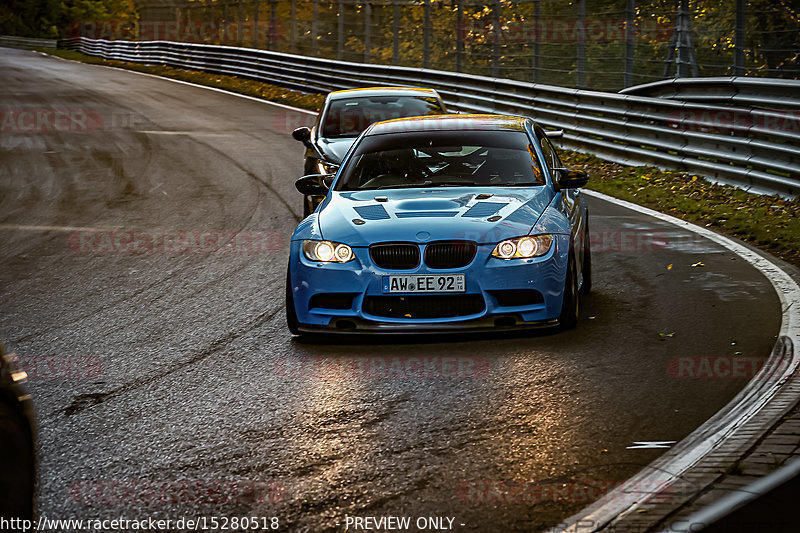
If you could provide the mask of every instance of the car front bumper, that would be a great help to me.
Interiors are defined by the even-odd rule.
[[[353,248],[356,259],[344,264],[311,262],[303,255],[300,240],[291,243],[290,278],[291,290],[300,331],[340,333],[424,333],[457,332],[550,327],[558,323],[566,277],[569,236],[556,235],[555,243],[546,256],[528,259],[502,260],[491,256],[494,245],[479,245],[475,259],[467,267],[448,269],[431,269],[422,263],[413,270],[387,270],[376,267],[371,260],[368,248]],[[383,292],[383,277],[389,275],[445,275],[462,273],[465,277],[465,291],[461,293],[389,294]],[[384,312],[395,304],[405,307],[403,311]],[[424,306],[426,317],[421,318],[414,307]],[[442,316],[435,316],[438,309],[442,310]]]

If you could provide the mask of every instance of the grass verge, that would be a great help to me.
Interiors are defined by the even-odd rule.
[[[800,267],[800,198],[789,200],[776,196],[756,195],[732,186],[714,184],[698,176],[677,171],[668,171],[650,167],[632,167],[606,161],[590,155],[569,151],[564,157],[566,165],[585,169],[591,177],[588,188],[618,198],[657,210],[740,239]]]
[[[698,176],[676,171],[667,171],[649,167],[632,167],[602,160],[594,156],[571,151],[562,151],[562,158],[566,166],[586,169],[591,177],[588,188],[618,198],[630,201],[724,233],[740,239],[779,257],[800,268],[800,198],[789,200],[774,196],[755,195],[734,187],[713,184]],[[325,95],[304,93],[265,83],[230,76],[183,70],[162,66],[149,66],[119,61],[110,61],[68,50],[41,49],[41,52],[67,59],[128,69],[219,88],[313,111],[319,111]]]

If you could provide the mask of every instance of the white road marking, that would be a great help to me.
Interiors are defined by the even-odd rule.
[[[678,441],[636,441],[630,446],[626,447],[626,449],[666,449],[672,447],[670,446],[674,444]]]
[[[0,224],[0,230],[17,231],[53,231],[68,232],[85,231],[89,232],[112,231],[117,231],[123,229],[120,227],[98,228],[66,226],[33,225]]]

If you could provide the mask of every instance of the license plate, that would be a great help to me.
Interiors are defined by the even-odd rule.
[[[462,273],[453,275],[419,275],[397,276],[383,276],[382,281],[382,289],[384,293],[420,293],[443,292],[465,292],[465,277]]]

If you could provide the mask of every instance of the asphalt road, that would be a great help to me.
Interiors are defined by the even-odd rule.
[[[691,379],[692,365],[705,356],[755,358],[768,356],[779,328],[780,306],[767,280],[743,261],[692,234],[600,200],[590,200],[595,280],[578,329],[565,333],[301,342],[292,339],[284,324],[283,292],[288,238],[301,213],[301,198],[292,185],[302,168],[302,147],[287,134],[302,116],[279,107],[137,74],[59,60],[4,48],[0,52],[0,259],[0,336],[27,366],[38,415],[40,464],[39,513],[49,518],[278,517],[280,531],[344,531],[348,517],[410,516],[454,518],[452,529],[460,531],[531,531],[555,524],[656,458],[664,449],[628,449],[636,441],[679,441],[732,398],[747,380],[725,376],[723,367]]]

